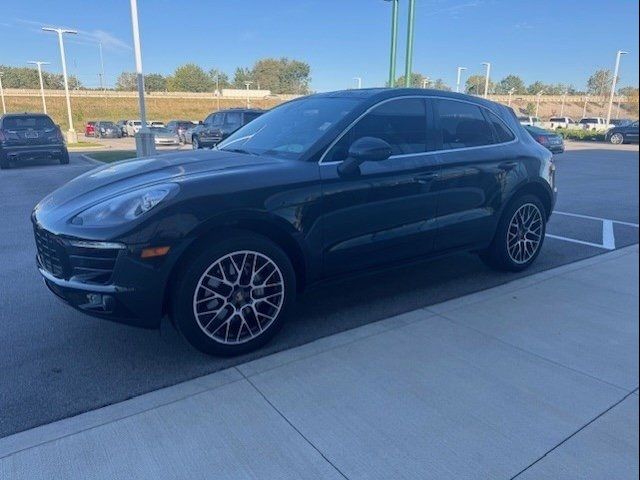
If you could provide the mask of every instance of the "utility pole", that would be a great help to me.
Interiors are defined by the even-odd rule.
[[[77,135],[73,127],[73,123],[70,100],[65,53],[63,39],[63,34],[77,34],[78,31],[67,29],[47,27],[43,27],[42,30],[56,33],[58,37],[63,73],[68,119],[69,129],[67,133],[67,143],[77,143]]]
[[[413,44],[414,31],[415,11],[415,0],[409,0],[408,22],[407,31],[407,40],[405,64],[405,87],[411,87]]]
[[[99,52],[100,64],[101,70],[99,75],[100,79],[100,86],[101,90],[105,91],[104,84],[104,62],[103,55],[102,44],[100,41],[98,45],[99,47]]]
[[[456,92],[459,92],[460,90],[461,78],[461,72],[467,69],[466,67],[457,66],[457,75],[456,88]]]
[[[485,84],[484,89],[484,98],[487,98],[488,94],[489,87],[490,75],[491,63],[487,62],[483,62],[482,65],[484,65],[486,68]]]
[[[544,90],[540,90],[537,94],[536,109],[535,116],[538,117],[539,117],[539,109],[540,101],[541,97],[544,92]]]
[[[45,100],[43,80],[42,73],[42,65],[48,65],[49,63],[50,62],[36,61],[29,61],[26,63],[31,64],[35,64],[37,67],[39,77],[39,81],[43,106],[43,111],[46,115],[47,113],[46,100]]]
[[[397,43],[398,25],[398,6],[399,0],[386,0],[392,2],[392,14],[391,31],[390,54],[389,76],[388,83],[391,88],[395,86],[396,64]]]
[[[606,120],[606,124],[609,125],[611,119],[611,115],[613,100],[615,93],[619,70],[621,56],[627,54],[628,52],[622,50],[618,50],[616,56],[614,75],[612,81],[612,85],[609,102],[607,115]]]
[[[362,78],[360,77],[354,77],[353,80],[355,80],[357,85],[357,89],[361,89],[362,87]]]
[[[508,91],[509,98],[508,96],[508,105],[510,108],[512,100],[512,96],[515,91],[515,89],[513,88]]]
[[[586,116],[587,107],[589,99],[589,95],[588,93],[585,97],[585,100],[583,110],[582,118],[585,118]]]
[[[4,96],[4,92],[2,84],[2,77],[4,74],[4,72],[0,71],[0,96],[2,105],[3,113],[3,114],[7,114],[5,100]]]
[[[565,91],[562,96],[561,108],[560,115],[561,116],[563,116],[565,104],[567,93],[566,91]]]
[[[249,90],[249,86],[254,82],[248,81],[246,81],[245,84],[247,92],[246,104],[246,108],[250,108]]]
[[[136,68],[138,95],[141,124],[141,128],[135,136],[136,142],[136,152],[138,157],[145,157],[155,155],[155,148],[154,135],[147,123],[146,118],[144,79],[142,65],[141,49],[138,17],[137,0],[130,0],[130,4],[132,27],[132,33],[134,45],[134,52]]]

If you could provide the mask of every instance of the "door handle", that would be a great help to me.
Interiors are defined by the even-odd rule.
[[[428,173],[419,175],[415,177],[415,179],[418,183],[422,184],[426,184],[430,183],[435,180],[439,177],[438,173],[432,172],[434,173]]]
[[[517,167],[518,166],[518,162],[512,161],[506,161],[508,162],[503,162],[498,165],[498,168],[501,170],[508,171],[513,169]]]

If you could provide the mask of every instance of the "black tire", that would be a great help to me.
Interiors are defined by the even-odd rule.
[[[265,344],[277,333],[295,301],[296,287],[296,277],[291,261],[285,252],[267,238],[248,232],[235,232],[208,243],[203,249],[192,254],[183,263],[182,270],[178,272],[171,297],[171,314],[174,324],[191,345],[206,354],[224,356],[235,356],[251,351]],[[240,343],[224,343],[224,339],[213,339],[217,330],[210,332],[210,335],[205,333],[194,313],[200,282],[204,275],[215,263],[231,253],[241,251],[256,252],[273,262],[279,271],[283,286],[283,297],[280,301],[280,309],[263,331],[252,338]],[[229,302],[235,294],[231,293],[226,297]],[[203,322],[213,317],[201,317]],[[242,324],[237,331],[242,332]],[[253,298],[253,293],[249,296]]]
[[[490,267],[496,270],[518,272],[526,269],[534,262],[543,246],[546,231],[547,213],[541,201],[537,196],[530,194],[524,194],[513,199],[504,211],[498,224],[492,244],[484,251],[480,253],[480,258]],[[516,212],[525,205],[533,205],[537,210],[541,219],[540,239],[536,249],[532,255],[524,261],[518,262],[513,259],[509,252],[507,240],[509,227]]]
[[[192,139],[192,147],[195,151],[196,150],[201,148],[199,142],[198,138],[197,136],[193,136]]]
[[[9,160],[6,155],[1,152],[0,153],[0,169],[8,169],[10,168],[10,164]]]
[[[69,155],[68,150],[65,149],[61,155],[59,159],[59,161],[61,165],[65,165],[69,164]]]

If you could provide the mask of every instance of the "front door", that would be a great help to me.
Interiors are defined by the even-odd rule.
[[[425,254],[431,251],[433,245],[437,207],[432,187],[439,170],[436,158],[432,153],[429,104],[424,97],[404,97],[385,101],[372,108],[332,146],[321,162],[320,170],[323,186],[323,253],[325,274],[330,275],[353,269],[359,269]],[[391,145],[392,156],[384,161],[362,163],[358,173],[347,177],[341,176],[337,166],[347,157],[350,145],[356,140],[365,136],[381,138]]]

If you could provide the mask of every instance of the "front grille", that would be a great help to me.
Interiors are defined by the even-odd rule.
[[[118,255],[121,250],[116,248],[100,248],[80,247],[71,245],[69,240],[63,239],[43,229],[34,227],[39,266],[57,278],[72,279],[85,283],[106,284],[110,282]]]
[[[65,277],[64,249],[56,237],[51,233],[36,227],[35,230],[35,240],[37,249],[38,259],[41,267],[56,277],[61,278]]]

